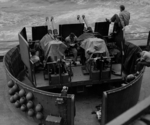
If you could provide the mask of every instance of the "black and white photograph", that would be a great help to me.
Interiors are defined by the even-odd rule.
[[[150,125],[150,48],[150,0],[0,0],[0,125]]]

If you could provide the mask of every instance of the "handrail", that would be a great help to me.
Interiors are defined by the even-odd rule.
[[[138,38],[126,38],[126,40],[140,40],[147,39],[147,36],[138,36]],[[128,37],[129,35],[140,34],[147,34],[148,36],[149,32],[137,32],[135,33],[125,33],[125,36]]]
[[[124,33],[127,34],[133,34],[144,33],[150,33],[148,32],[137,32],[135,33]]]
[[[126,38],[126,40],[147,40],[146,36],[145,38]]]
[[[109,56],[111,57],[95,57],[98,59],[111,59],[115,57],[113,56]],[[87,60],[87,62],[95,59],[96,58],[91,58]]]

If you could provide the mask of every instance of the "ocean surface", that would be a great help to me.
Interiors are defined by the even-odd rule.
[[[125,5],[127,10],[131,13],[131,19],[130,24],[126,29],[126,34],[131,33],[144,32],[148,32],[150,27],[150,1],[148,0],[0,0],[0,55],[3,54],[18,43],[18,33],[21,29],[23,27],[27,27],[28,38],[31,38],[31,26],[42,25],[46,24],[45,23],[45,17],[49,17],[53,16],[56,23],[56,27],[57,29],[59,24],[74,23],[78,23],[77,19],[77,15],[85,15],[89,24],[93,29],[94,27],[95,22],[104,21],[105,21],[105,18],[110,18],[114,13],[118,14],[119,12],[119,5],[123,4]],[[135,34],[134,37],[139,37],[139,34]],[[147,37],[148,36],[142,35],[140,33],[140,37],[141,36]]]

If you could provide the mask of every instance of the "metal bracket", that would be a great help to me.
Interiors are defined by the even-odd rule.
[[[56,98],[56,102],[55,100],[56,104],[60,105],[63,104],[64,104],[64,99],[62,98]]]

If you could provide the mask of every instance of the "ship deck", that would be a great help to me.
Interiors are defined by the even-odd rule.
[[[34,119],[29,118],[22,112],[9,102],[8,88],[7,86],[5,73],[2,62],[1,64],[0,62],[0,70],[1,74],[0,81],[0,112],[1,110],[0,117],[0,124],[3,125],[14,125],[18,124],[25,125],[36,125],[36,123],[32,120]],[[76,98],[76,110],[75,125],[82,125],[84,124],[89,125],[93,124],[95,125],[99,125],[99,124],[96,118],[96,115],[91,114],[92,111],[95,110],[95,106],[101,103],[101,97],[97,95],[96,97],[95,94],[89,94],[90,89],[85,95],[81,94],[77,95]],[[150,95],[150,85],[148,81],[149,81],[150,68],[146,68],[143,79],[139,101],[143,100],[144,99]],[[90,120],[87,120],[88,119]]]
[[[71,69],[72,67],[73,76],[71,78],[71,82],[66,83],[58,83],[52,84],[54,83],[49,83],[49,80],[45,80],[43,75],[43,71],[40,71],[36,73],[35,72],[36,82],[37,85],[36,86],[37,88],[46,90],[56,88],[62,88],[62,86],[74,87],[79,86],[84,86],[98,84],[106,83],[117,82],[121,82],[124,74],[121,75],[123,76],[113,75],[111,72],[111,76],[110,79],[104,79],[100,81],[98,80],[90,80],[90,78],[89,74],[85,75],[84,75],[82,70],[82,66],[72,66]],[[121,74],[121,64],[112,64],[112,70],[118,73],[119,74]],[[29,80],[25,74],[24,77],[24,78],[22,82],[23,82],[29,85],[33,86],[31,82]],[[59,79],[59,75],[58,78]],[[59,82],[59,80],[57,81]]]
[[[37,125],[32,118],[28,117],[26,114],[26,113],[21,112],[19,109],[15,108],[15,106],[11,104],[9,100],[8,89],[7,85],[5,72],[2,63],[0,63],[0,70],[1,74],[0,81],[0,112],[1,110],[0,117],[0,124],[3,125],[14,125],[18,124],[25,125]],[[84,124],[89,125],[93,124],[95,125],[99,125],[99,123],[97,120],[96,115],[91,114],[92,111],[95,110],[95,106],[101,103],[101,98],[100,94],[94,93],[93,94],[89,88],[88,88],[86,92],[87,93],[80,93],[76,95],[76,113],[75,122],[74,120],[75,125],[82,125]],[[141,101],[150,95],[150,85],[148,81],[149,81],[150,68],[146,68],[143,78],[143,82],[142,83],[140,96],[139,101]],[[49,84],[47,80],[44,80],[42,71],[41,73],[40,71],[37,75],[36,73],[37,82],[37,86],[40,87],[45,86],[49,86]],[[71,80],[74,81],[74,84],[77,83],[76,80],[85,81],[83,80],[88,80],[89,77],[87,76],[83,76],[83,74],[81,72],[81,68],[74,69],[73,67],[73,70],[78,70],[79,73],[74,74],[74,78]],[[147,45],[146,44],[147,40],[137,40],[133,41],[132,39],[132,42],[141,46]],[[118,78],[117,76],[111,75],[111,78],[114,79]],[[32,85],[26,78],[25,81],[28,84]],[[6,53],[0,53],[1,57]],[[7,48],[7,49],[5,52],[10,49],[11,48]]]

